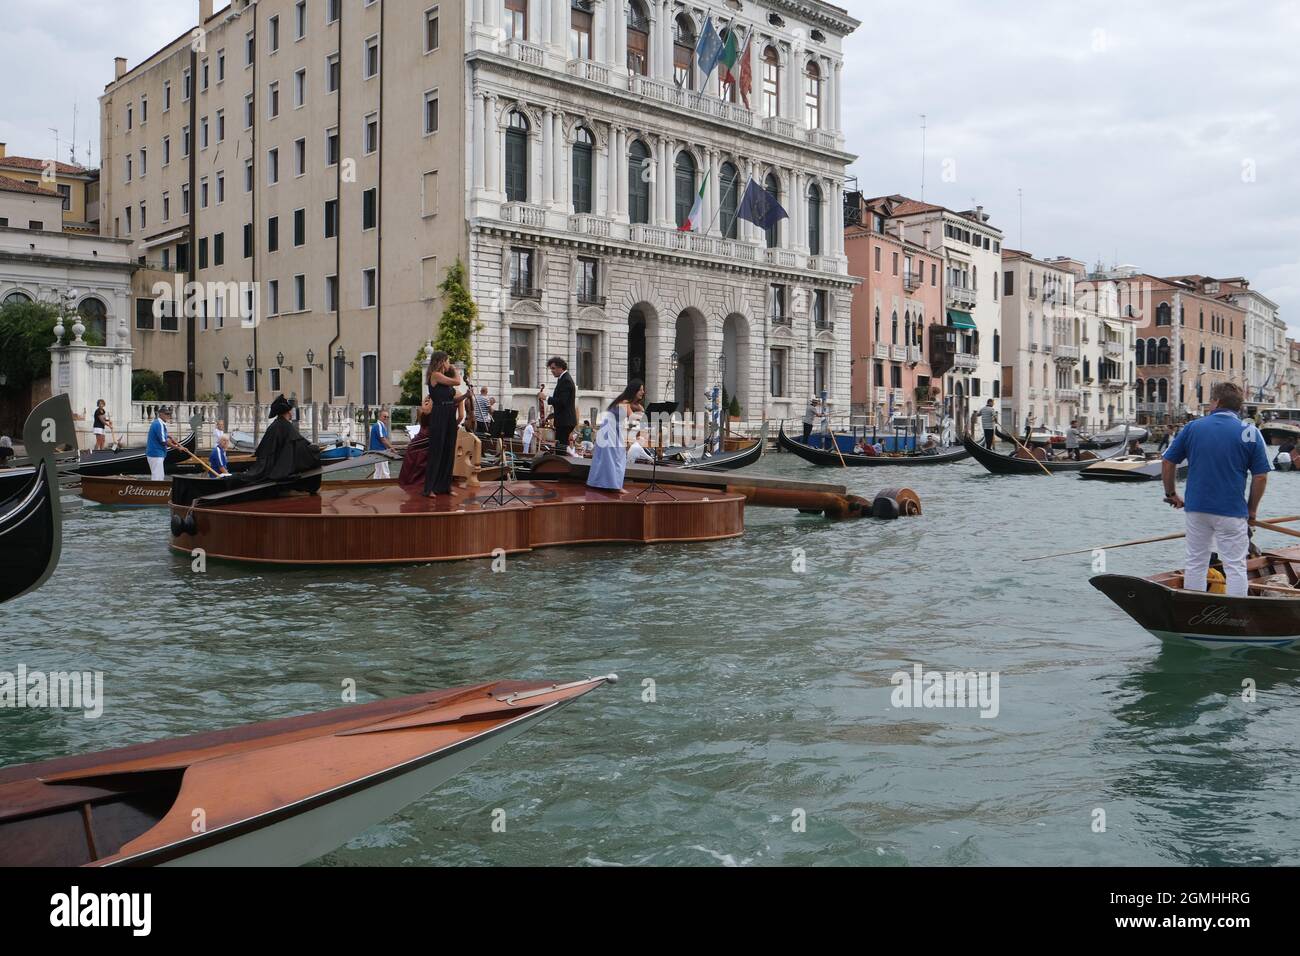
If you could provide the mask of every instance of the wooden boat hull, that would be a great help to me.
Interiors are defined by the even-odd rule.
[[[149,474],[149,468],[144,446],[120,450],[115,453],[110,450],[89,453],[82,456],[79,462],[66,470],[80,475],[101,476],[139,474]],[[190,460],[187,456],[173,449],[168,452],[164,461],[165,472],[170,474],[176,471],[177,466]],[[197,446],[197,434],[192,430],[181,441],[182,446],[193,452]]]
[[[1162,459],[1138,459],[1133,456],[1121,456],[1114,459],[1093,462],[1079,472],[1079,479],[1126,482],[1159,481],[1162,476]],[[1180,479],[1186,477],[1188,466],[1184,463],[1178,467],[1177,474]]]
[[[1093,456],[1087,459],[1078,461],[1057,461],[1037,462],[1033,460],[1012,457],[985,448],[968,436],[963,439],[964,448],[992,474],[1019,475],[1044,475],[1043,465],[1050,472],[1078,472],[1092,464],[1105,460]]]
[[[509,681],[376,702],[182,738],[0,770],[0,865],[297,865],[331,851],[366,828],[381,821],[579,697],[615,678],[611,675],[563,684]]]
[[[1162,640],[1212,649],[1257,648],[1294,648],[1300,644],[1300,597],[1269,597],[1257,596],[1239,597],[1181,590],[1150,579],[1116,574],[1103,574],[1092,577],[1090,583],[1109,598],[1146,630]]]
[[[1287,439],[1300,442],[1300,421],[1285,419],[1278,419],[1260,426],[1260,431],[1268,445],[1280,445]]]
[[[813,464],[824,467],[846,467],[920,466],[947,464],[966,459],[971,454],[965,448],[945,448],[935,455],[880,455],[870,456],[847,453],[838,453],[834,450],[814,448],[786,434],[783,422],[778,431],[778,442],[782,448]]]
[[[167,507],[170,502],[173,486],[173,480],[158,481],[128,476],[109,476],[105,477],[82,477],[80,485],[80,495],[85,501],[109,507]],[[328,481],[329,488],[363,488],[397,484],[397,478],[381,479],[337,479]],[[192,481],[200,480],[187,476]]]

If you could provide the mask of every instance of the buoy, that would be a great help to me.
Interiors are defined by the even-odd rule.
[[[179,515],[172,513],[170,521],[172,537],[178,537],[182,532],[182,523],[181,518]]]
[[[184,517],[181,522],[183,532],[188,535],[195,535],[197,528],[196,519],[192,513],[188,513]]]
[[[886,520],[892,520],[900,517],[900,509],[899,502],[883,493],[876,496],[872,503],[871,510],[873,517]]]
[[[899,515],[908,517],[922,515],[921,501],[918,495],[912,490],[908,488],[886,488],[879,491],[873,499],[873,514],[875,501],[884,496],[892,499],[897,505]]]

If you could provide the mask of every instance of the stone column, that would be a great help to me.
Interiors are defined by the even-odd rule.
[[[476,91],[474,95],[473,129],[474,133],[472,146],[473,180],[473,186],[476,191],[482,191],[485,185],[486,162],[485,153],[485,113],[484,96]]]
[[[501,174],[501,133],[497,120],[497,97],[493,94],[489,94],[485,97],[486,109],[484,135],[486,146],[486,189],[495,197],[499,197],[501,190],[500,180]]]
[[[495,27],[501,25],[502,19],[503,0],[482,0],[483,4],[483,21],[489,26]]]
[[[836,61],[833,68],[834,104],[834,112],[832,120],[832,129],[838,133],[843,130],[843,114],[841,96],[843,85],[843,61]]]
[[[721,159],[720,152],[715,149],[709,149],[707,153],[708,168],[710,172],[704,213],[705,229],[705,234],[718,235],[720,230],[720,175]]]
[[[552,9],[552,3],[559,0],[530,0],[530,21],[535,21],[538,25],[533,31],[534,35],[529,37],[529,40],[543,44],[550,44],[552,39],[551,35],[552,25],[551,19]]]
[[[605,136],[599,138],[596,153],[596,166],[593,172],[594,208],[597,214],[603,217],[611,217],[610,199],[611,189],[609,181],[612,144],[612,129],[608,129]]]
[[[615,201],[614,207],[619,218],[626,219],[628,214],[627,200],[628,180],[627,133],[623,127],[616,128],[614,160]]]
[[[566,215],[572,210],[572,177],[568,173],[565,127],[566,118],[564,113],[557,111],[555,115],[554,147],[553,154],[553,173],[555,202]]]
[[[622,72],[627,72],[627,19],[625,6],[622,0],[614,0],[614,8],[612,20],[614,25],[613,48],[613,67]]]
[[[555,199],[555,174],[554,161],[555,113],[553,109],[548,108],[544,114],[541,134],[541,153],[542,203],[548,207],[554,205]]]

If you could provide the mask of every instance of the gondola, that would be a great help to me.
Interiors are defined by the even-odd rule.
[[[1296,648],[1300,641],[1300,548],[1287,548],[1248,560],[1249,594],[1245,597],[1231,597],[1225,594],[1183,590],[1183,571],[1169,571],[1149,577],[1108,574],[1096,575],[1089,581],[1152,635],[1173,643],[1184,643],[1212,649],[1228,649],[1244,647]]]
[[[1144,481],[1156,481],[1161,479],[1163,459],[1159,456],[1121,455],[1113,458],[1091,462],[1079,472],[1080,479],[1129,482]],[[1177,475],[1179,479],[1185,478],[1188,470],[1187,463],[1178,466]]]
[[[833,449],[815,448],[788,435],[784,430],[783,421],[777,434],[780,447],[795,454],[799,457],[816,465],[828,467],[915,466],[944,464],[962,460],[969,457],[969,451],[963,448],[952,446],[940,449],[936,454],[930,455],[915,453],[885,453],[870,456],[844,451],[838,453]],[[849,436],[838,436],[845,439]]]
[[[560,684],[531,681],[501,681],[386,700],[85,755],[0,769],[0,866],[299,865],[334,850],[365,829],[379,823],[574,700],[617,677],[610,675]]]
[[[70,403],[66,395],[59,395],[40,403],[29,416],[24,429],[24,445],[37,462],[31,470],[31,480],[22,488],[0,502],[0,602],[11,600],[36,589],[49,578],[58,562],[61,549],[61,512],[54,450],[58,445],[76,443]],[[48,434],[47,423],[53,421],[55,441],[46,441]]]
[[[1081,452],[1080,460],[1066,461],[1041,461],[1002,454],[988,449],[967,435],[963,439],[964,448],[982,465],[990,472],[996,474],[1027,475],[1044,475],[1044,469],[1050,472],[1078,472],[1095,462],[1108,459],[1100,458],[1092,452]],[[1110,457],[1116,457],[1125,448],[1122,442]]]
[[[1260,431],[1268,445],[1280,445],[1288,440],[1300,442],[1300,420],[1279,418],[1266,422],[1260,426]]]
[[[122,448],[115,452],[108,448],[103,450],[83,453],[78,462],[66,470],[81,475],[102,476],[132,474],[149,474],[145,447]],[[165,472],[170,474],[175,472],[179,464],[191,461],[186,455],[173,449],[168,451],[164,463]],[[189,451],[194,452],[197,446],[197,431],[191,430],[179,443]]]

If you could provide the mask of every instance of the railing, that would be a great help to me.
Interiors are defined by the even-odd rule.
[[[606,218],[583,213],[571,215],[568,220],[570,232],[600,238],[609,238],[612,233],[612,221]]]
[[[540,289],[517,283],[512,283],[510,289],[510,294],[512,298],[519,299],[528,299],[539,300],[542,294]]]
[[[1126,379],[1121,377],[1113,377],[1103,376],[1101,379],[1101,386],[1105,389],[1122,389],[1127,387],[1128,383]]]
[[[890,350],[890,357],[891,361],[903,362],[906,361],[907,354],[906,347],[901,345],[891,345]]]
[[[592,293],[580,292],[577,295],[577,301],[579,305],[586,306],[593,306],[603,308],[606,304],[606,297]]]
[[[1104,354],[1122,357],[1124,353],[1124,347],[1123,343],[1107,339],[1104,343]]]
[[[764,248],[764,260],[767,264],[787,268],[794,268],[796,263],[796,259],[795,255],[792,251],[772,248]]]
[[[682,89],[672,83],[668,83],[646,76],[634,73],[629,76],[629,91],[678,109],[687,109],[706,114],[730,123],[750,127],[754,127],[754,114],[740,105],[728,103],[707,93]]]
[[[583,80],[606,85],[610,84],[610,71],[608,66],[588,60],[574,60],[567,63],[567,72],[571,75]]]
[[[897,406],[904,404],[904,390],[900,388],[894,388],[891,393],[893,404]]]
[[[542,207],[522,202],[507,202],[500,207],[500,218],[504,221],[532,227],[544,227],[546,218],[545,211]]]
[[[915,290],[921,286],[922,280],[917,272],[905,270],[903,277],[903,283],[905,290],[910,292]]]
[[[1058,345],[1053,348],[1053,354],[1056,361],[1061,362],[1078,363],[1080,355],[1079,348],[1071,345]]]
[[[644,224],[632,224],[629,241],[662,249],[758,262],[760,247],[753,244],[690,232],[685,232]],[[764,250],[770,253],[777,250]]]
[[[837,139],[835,133],[821,129],[811,129],[806,131],[807,141],[812,145],[821,148],[834,149],[837,144]]]
[[[544,65],[545,52],[543,47],[518,40],[512,40],[510,44],[510,56],[514,59],[532,66],[540,67]]]
[[[888,389],[877,385],[874,389],[874,398],[876,403],[881,404],[888,402]]]
[[[968,352],[958,351],[954,356],[954,368],[974,370],[978,365],[978,356],[973,353]]]
[[[814,331],[834,331],[835,325],[832,320],[821,319],[814,321]]]
[[[883,343],[876,343],[873,347],[873,358],[880,360],[889,360],[890,356],[890,345]]]
[[[922,361],[922,349],[918,346],[906,346],[906,362],[915,364]]]
[[[1058,401],[1073,403],[1078,403],[1081,399],[1081,391],[1076,389],[1058,389],[1056,394]]]
[[[1027,350],[1031,352],[1038,352],[1038,344],[1032,341],[1027,344]]]
[[[150,401],[131,403],[131,422],[146,425],[154,418],[158,407],[170,404],[173,409],[173,433],[188,431],[188,421],[196,414],[202,415],[204,426],[200,444],[210,443],[211,427],[224,417],[226,433],[238,431],[259,434],[265,431],[270,403],[229,402],[223,407],[219,402],[180,402]],[[359,405],[305,403],[297,407],[297,427],[304,436],[327,434],[345,437],[360,436],[367,410]],[[371,406],[369,418],[373,417],[379,406]]]
[[[764,117],[761,121],[761,126],[766,132],[790,138],[795,138],[799,127],[793,120],[783,117],[777,116],[775,117]]]
[[[789,328],[793,326],[793,317],[786,315],[770,315],[769,320],[773,326],[780,326]]]
[[[974,307],[977,301],[976,290],[972,289],[957,287],[949,287],[947,291],[947,298],[950,303],[957,306],[966,305],[964,306]]]

